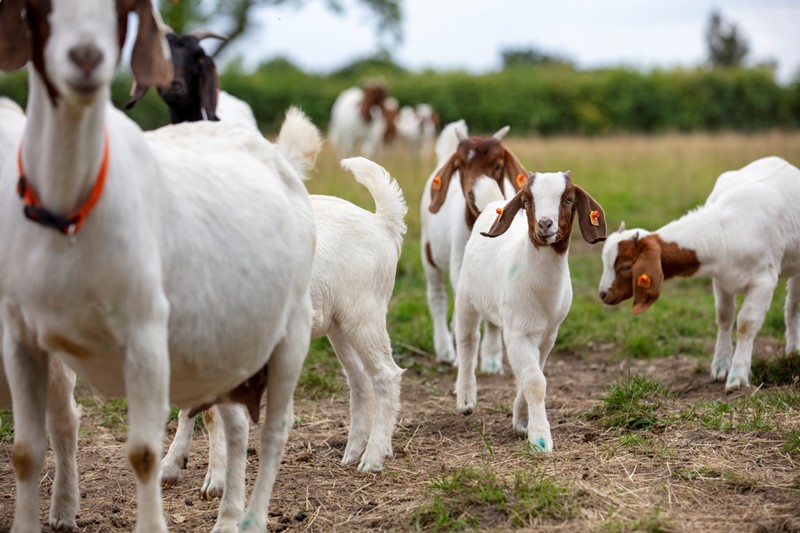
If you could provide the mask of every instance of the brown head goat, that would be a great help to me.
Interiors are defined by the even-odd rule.
[[[426,183],[421,204],[422,226],[422,260],[427,280],[427,298],[433,322],[436,361],[451,362],[455,360],[453,340],[447,324],[447,291],[442,277],[448,272],[452,289],[457,287],[464,249],[479,212],[476,207],[473,188],[480,178],[488,178],[496,182],[501,190],[518,189],[527,181],[527,172],[514,154],[503,145],[502,140],[510,129],[507,125],[490,137],[468,137],[466,123],[462,120],[447,125],[442,131],[436,144],[437,167]],[[494,361],[484,366],[482,356],[482,370],[489,372],[500,372],[502,367],[495,362],[502,359],[502,347],[498,330],[488,323],[481,353],[492,354],[486,361]]]

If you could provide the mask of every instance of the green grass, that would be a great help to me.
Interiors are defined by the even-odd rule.
[[[661,515],[661,510],[657,507],[654,511],[629,522],[624,522],[618,519],[613,521],[608,521],[602,524],[599,529],[608,533],[625,533],[633,531],[652,533],[665,533],[673,530],[669,518]]]
[[[105,402],[98,402],[97,405],[99,412],[100,418],[97,424],[108,429],[113,433],[118,440],[125,440],[127,432],[127,401],[124,399],[115,399]]]
[[[793,388],[784,390],[780,389],[763,391],[730,401],[718,400],[688,404],[681,412],[681,419],[699,424],[703,428],[717,431],[745,433],[760,431],[771,431],[775,429],[775,414],[796,409],[800,404],[800,390]]]
[[[13,420],[11,410],[0,410],[0,443],[5,442],[13,442]]]
[[[757,358],[753,360],[751,372],[751,382],[755,385],[762,384],[766,386],[786,385],[800,382],[800,352],[795,352],[790,354],[774,358]]]
[[[548,520],[564,521],[575,515],[575,498],[568,489],[543,476],[525,471],[513,472],[513,479],[503,480],[488,468],[464,467],[448,475],[444,475],[433,480],[430,485],[431,499],[415,513],[414,519],[416,528],[429,531],[456,531],[465,529],[524,528]]]
[[[339,394],[345,385],[345,379],[335,354],[326,338],[312,340],[295,393],[296,397],[317,400]]]
[[[652,429],[665,423],[665,416],[661,412],[662,407],[671,395],[670,389],[657,381],[645,376],[629,374],[609,386],[605,395],[601,398],[602,404],[594,409],[587,415],[590,420],[598,420],[605,428],[617,428],[628,431],[640,431]]]
[[[794,429],[789,431],[786,435],[786,440],[781,449],[793,457],[797,460],[800,460],[800,430]]]

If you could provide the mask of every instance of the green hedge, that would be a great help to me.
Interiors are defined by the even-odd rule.
[[[460,72],[407,72],[400,69],[378,70],[374,67],[325,75],[302,72],[283,60],[274,60],[249,74],[232,65],[221,77],[222,87],[250,103],[262,129],[268,132],[276,131],[288,105],[298,105],[323,129],[327,127],[331,105],[339,92],[348,87],[360,84],[366,76],[378,74],[384,78],[391,92],[402,103],[431,102],[445,123],[463,117],[474,132],[491,132],[506,124],[511,125],[514,133],[594,135],[619,132],[714,131],[726,130],[757,131],[776,128],[793,129],[800,126],[800,80],[788,86],[777,85],[770,71],[754,69],[715,70],[703,68],[684,70],[657,70],[644,73],[624,68],[578,71],[566,65],[547,65],[509,68],[503,71],[477,75]],[[130,114],[148,130],[167,122],[167,110],[152,91]],[[25,101],[27,80],[24,72],[0,76],[0,91],[21,103]],[[119,106],[126,101],[130,85],[130,77],[122,74],[113,87],[113,101]]]

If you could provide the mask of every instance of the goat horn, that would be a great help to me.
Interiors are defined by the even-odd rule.
[[[227,37],[220,34],[204,28],[191,31],[190,35],[196,38],[200,41],[206,38],[214,38],[226,41],[229,39]]]
[[[502,128],[496,132],[494,133],[492,137],[499,141],[500,140],[501,140],[506,136],[510,129],[510,126],[507,125]]]
[[[460,127],[456,127],[455,130],[456,135],[459,141],[462,141],[467,139],[468,138],[466,134],[462,128]]]

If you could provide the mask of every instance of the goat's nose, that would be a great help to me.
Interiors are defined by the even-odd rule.
[[[68,56],[71,61],[87,75],[91,73],[101,62],[103,58],[103,53],[95,44],[83,44],[71,48],[68,53]]]
[[[549,219],[541,219],[543,220],[539,220],[537,224],[539,229],[539,232],[542,233],[548,232],[552,227],[553,225],[553,221]]]
[[[182,88],[182,84],[179,80],[175,79],[170,84],[170,89],[174,91],[178,90]]]
[[[607,294],[607,292],[606,291],[600,291],[599,294],[599,298],[604,301]]]

